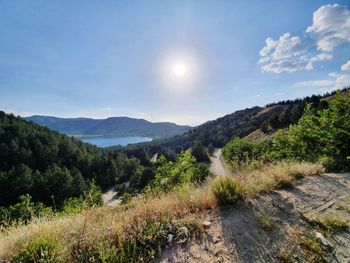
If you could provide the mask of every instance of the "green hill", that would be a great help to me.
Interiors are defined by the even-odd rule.
[[[83,137],[90,136],[114,136],[118,137],[127,136],[136,136],[156,138],[162,138],[184,133],[190,129],[190,126],[183,126],[168,122],[157,122],[153,123],[143,119],[138,119],[126,117],[112,117],[105,119],[77,118],[60,118],[56,117],[35,115],[36,116],[26,117],[25,119],[65,134]]]

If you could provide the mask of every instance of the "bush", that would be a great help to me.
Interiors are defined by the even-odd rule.
[[[73,197],[71,198],[65,199],[63,205],[62,212],[68,214],[75,214],[87,209],[88,206],[86,201],[81,197],[75,198],[77,197]]]
[[[240,196],[240,188],[238,183],[233,177],[229,176],[220,176],[215,179],[212,183],[212,190],[217,199],[220,204],[231,204],[235,202]]]
[[[226,160],[245,161],[249,160],[252,156],[252,152],[253,144],[246,139],[242,139],[238,137],[234,137],[231,141],[226,144],[222,151],[223,155]]]
[[[54,263],[59,262],[59,253],[60,249],[57,240],[52,238],[48,236],[42,236],[35,239],[24,245],[23,249],[13,258],[13,262],[16,263]]]
[[[28,194],[19,197],[20,202],[6,208],[4,207],[0,207],[0,225],[8,226],[15,222],[27,223],[35,217],[48,216],[54,215],[51,207],[46,207],[40,202],[36,203],[32,202],[32,197]]]
[[[194,170],[193,176],[191,180],[191,181],[195,182],[200,183],[204,182],[209,173],[209,165],[203,163],[199,163],[195,165]]]
[[[126,204],[131,202],[132,198],[132,197],[130,193],[124,193],[122,197],[122,198],[121,204]]]

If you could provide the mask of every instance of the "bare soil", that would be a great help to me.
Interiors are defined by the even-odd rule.
[[[235,206],[223,207],[209,211],[200,216],[203,221],[207,220],[211,222],[210,228],[206,230],[200,238],[189,240],[187,244],[181,245],[174,243],[170,245],[156,262],[269,262],[331,262],[350,263],[350,174],[326,174],[324,175],[304,178],[300,180],[291,188],[279,190],[269,194],[265,194],[253,199],[245,201],[241,200]],[[319,219],[330,215],[337,217],[347,223],[347,227],[340,229],[326,229],[317,223]],[[320,240],[316,238],[316,233],[321,233],[330,245],[321,247],[321,252],[312,247],[314,240],[318,245]],[[310,247],[306,241],[310,241]]]

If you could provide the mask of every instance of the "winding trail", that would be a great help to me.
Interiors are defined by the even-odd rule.
[[[227,166],[222,154],[222,149],[216,149],[213,154],[210,158],[211,163],[210,166],[210,172],[218,176],[226,176],[231,174],[230,170]]]

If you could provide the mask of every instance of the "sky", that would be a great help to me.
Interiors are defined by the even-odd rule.
[[[127,116],[146,119],[152,121],[169,121],[181,124],[197,125],[241,109],[257,105],[262,106],[271,102],[323,93],[350,85],[350,1],[276,1],[237,1],[184,1],[180,0],[116,1],[18,1],[0,1],[0,109],[17,115],[28,116],[36,114],[63,117],[81,117],[104,118],[114,116]]]

